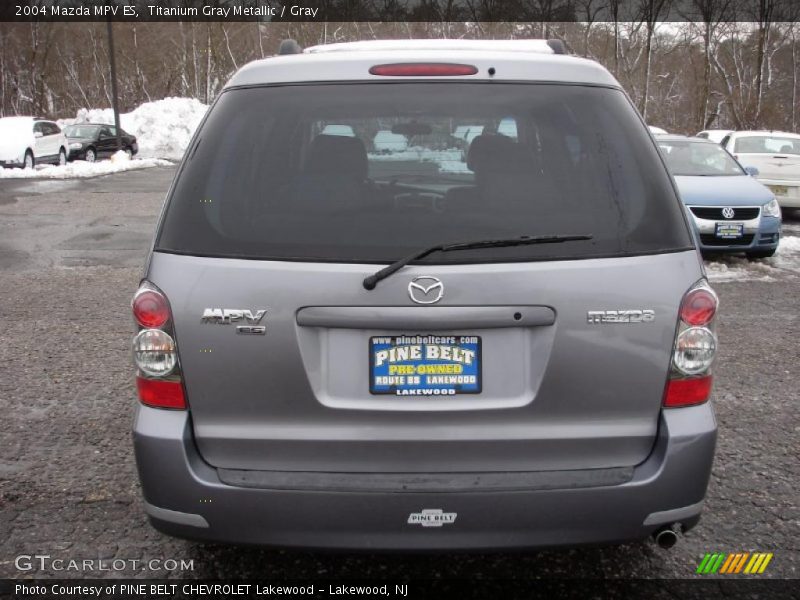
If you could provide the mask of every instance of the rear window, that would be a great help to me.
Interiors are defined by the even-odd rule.
[[[741,153],[749,153],[790,154],[800,155],[800,139],[777,136],[746,136],[737,138],[735,142],[734,152]]]
[[[272,86],[224,91],[189,150],[170,199],[156,246],[156,250],[208,256],[320,261],[385,263],[433,244],[552,234],[592,234],[593,240],[547,245],[482,249],[429,255],[421,263],[545,260],[652,253],[692,246],[681,210],[658,153],[626,97],[619,90],[573,85],[492,83],[399,83]]]

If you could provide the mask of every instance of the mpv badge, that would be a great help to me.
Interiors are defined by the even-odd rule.
[[[433,304],[441,300],[444,293],[443,284],[438,278],[430,276],[417,276],[408,284],[408,293],[411,300],[416,303],[421,304]]]
[[[236,309],[210,308],[205,308],[202,317],[202,321],[206,323],[229,324],[246,319],[249,324],[256,325],[262,320],[267,311],[265,310],[258,310],[254,312],[250,310]]]
[[[735,214],[734,208],[726,207],[721,211],[724,218],[729,219],[730,219],[734,218]]]
[[[411,513],[408,518],[407,524],[419,524],[423,527],[441,527],[446,524],[451,524],[455,522],[458,513],[446,513],[441,509],[424,509],[418,513]]]

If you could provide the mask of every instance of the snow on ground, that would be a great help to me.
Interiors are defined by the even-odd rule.
[[[0,179],[22,178],[26,179],[41,178],[63,179],[92,177],[130,170],[172,164],[167,159],[173,161],[180,160],[196,129],[206,112],[208,106],[195,99],[173,97],[143,104],[132,111],[120,115],[120,123],[123,130],[136,136],[140,151],[133,160],[127,161],[119,155],[112,159],[90,163],[83,161],[76,161],[63,166],[41,165],[32,170],[10,169],[0,169]],[[58,120],[58,124],[62,127],[72,124],[88,122],[114,124],[113,109],[83,109],[79,110],[75,118]]]
[[[126,159],[118,160],[115,155],[114,160],[107,160],[91,163],[84,161],[76,161],[63,166],[44,165],[38,166],[34,169],[0,169],[0,179],[27,179],[40,178],[59,179],[88,178],[126,171],[174,164],[166,160],[152,158],[127,160],[127,156],[122,152]]]
[[[719,256],[710,261],[706,261],[706,269],[709,280],[713,282],[748,281],[775,281],[788,271],[800,274],[800,236],[786,236],[780,239],[778,250],[774,257],[753,261],[749,261],[742,255]]]
[[[369,161],[380,162],[411,161],[414,162],[434,162],[438,164],[440,173],[471,173],[464,160],[462,151],[458,149],[436,150],[419,146],[413,146],[403,150],[384,153],[369,153]]]
[[[164,158],[179,161],[188,145],[193,134],[203,117],[208,107],[196,99],[171,97],[152,102],[144,103],[129,113],[120,114],[120,123],[123,130],[137,137],[140,158]],[[87,122],[114,124],[113,109],[105,109],[80,109],[75,119],[64,119],[57,122],[63,127],[69,124]]]

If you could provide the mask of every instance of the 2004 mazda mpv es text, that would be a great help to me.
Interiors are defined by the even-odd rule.
[[[714,453],[717,425],[710,401],[717,297],[707,284],[686,216],[654,139],[618,83],[597,63],[565,55],[557,42],[422,41],[349,43],[300,50],[284,42],[282,55],[248,64],[231,78],[194,136],[167,199],[133,312],[139,329],[133,343],[139,399],[134,428],[135,451],[147,513],[156,529],[178,536],[226,542],[293,546],[384,549],[508,548],[631,541],[655,534],[663,547],[699,521]],[[375,135],[389,130],[400,141],[392,148],[374,147]],[[453,133],[465,126],[482,128],[467,144]]]

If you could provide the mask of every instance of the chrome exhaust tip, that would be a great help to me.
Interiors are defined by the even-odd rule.
[[[670,549],[677,543],[678,539],[677,532],[671,527],[667,526],[657,531],[653,534],[653,538],[660,548],[665,549]]]

